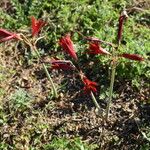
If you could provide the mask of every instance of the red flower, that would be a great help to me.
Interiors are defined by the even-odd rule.
[[[9,31],[4,30],[6,29],[0,29],[0,43],[3,42],[13,39],[16,39],[21,40],[20,36],[18,34],[9,32]]]
[[[97,89],[96,89],[98,85],[96,82],[94,82],[90,81],[87,77],[83,77],[83,80],[82,78],[84,85],[85,85],[83,89],[85,93],[90,93],[92,91],[93,92],[97,92]]]
[[[62,37],[59,41],[59,44],[64,50],[65,51],[69,54],[70,54],[70,56],[76,60],[78,59],[74,48],[73,46],[73,42],[71,41],[70,34],[66,34],[66,35]]]
[[[40,31],[42,27],[46,25],[46,24],[47,23],[40,19],[38,20],[37,21],[33,15],[31,18],[31,22],[32,36],[33,36],[37,35]]]
[[[122,37],[123,25],[124,20],[128,17],[127,12],[125,11],[123,11],[120,16],[119,19],[119,26],[118,31],[118,35],[117,39],[118,37],[118,42],[120,42]]]
[[[127,54],[125,53],[119,56],[133,60],[139,61],[143,61],[145,59],[140,56],[136,54]]]
[[[101,54],[111,54],[109,52],[104,49],[96,42],[94,43],[89,43],[89,47],[88,52],[90,54],[96,54],[94,55]]]
[[[70,62],[72,61],[59,60],[55,60],[55,59],[51,61],[51,63],[52,67],[51,65],[52,69],[58,69],[67,70],[71,70],[75,69],[75,65],[74,67],[72,63]]]

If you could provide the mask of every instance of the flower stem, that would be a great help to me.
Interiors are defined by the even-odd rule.
[[[110,85],[109,94],[109,98],[106,110],[106,114],[105,119],[107,121],[109,116],[110,108],[113,94],[113,89],[115,77],[116,65],[115,61],[114,63],[113,61],[112,67],[111,78]]]
[[[49,80],[51,84],[53,92],[53,95],[56,99],[58,96],[57,91],[54,84],[52,79],[45,64],[43,62],[42,64],[47,77]]]
[[[90,93],[93,101],[96,107],[101,114],[102,112],[102,111],[99,104],[98,103],[92,91],[90,92],[92,93]]]
[[[112,60],[113,58],[112,62],[111,77],[110,85],[109,94],[109,100],[107,105],[106,112],[105,120],[107,121],[109,116],[110,107],[112,99],[113,93],[113,89],[115,77],[115,75],[117,60],[119,58],[117,58],[115,53],[113,48],[112,55]],[[123,29],[123,25],[124,21],[128,16],[126,11],[125,10],[123,11],[122,12],[119,18],[118,32],[117,39],[117,45],[116,50],[120,50],[119,49],[121,42]]]
[[[52,79],[46,66],[44,63],[42,63],[45,73],[47,77],[51,84],[53,93],[53,97],[56,98],[58,97],[58,94]],[[41,58],[40,54],[36,47],[34,45],[33,47],[34,49],[37,54],[38,58]]]

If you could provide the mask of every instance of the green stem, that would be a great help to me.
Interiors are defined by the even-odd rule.
[[[53,92],[54,97],[57,98],[58,96],[57,91],[54,84],[52,79],[45,64],[43,62],[42,64],[47,77],[49,80],[51,84]]]
[[[96,107],[99,111],[100,112],[102,113],[102,111],[99,104],[98,103],[92,91],[90,92],[92,93],[90,93],[93,101]]]
[[[51,84],[53,93],[53,95],[56,99],[58,96],[57,91],[54,84],[52,79],[46,66],[43,62],[42,64],[47,77],[49,80]],[[34,49],[37,54],[38,58],[41,58],[39,51],[37,50],[35,46],[33,46]]]
[[[106,110],[106,115],[105,120],[107,121],[109,116],[109,112],[110,110],[111,104],[113,93],[113,89],[115,77],[116,66],[116,62],[113,62],[112,67],[111,78],[110,85],[109,94],[109,98]]]

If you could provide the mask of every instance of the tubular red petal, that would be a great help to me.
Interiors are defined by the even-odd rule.
[[[4,42],[12,39],[16,39],[21,40],[20,36],[18,34],[14,33],[12,33],[4,29],[0,29],[0,42]]]
[[[89,47],[88,52],[90,54],[95,54],[96,55],[100,53],[99,47],[98,43],[89,43]]]
[[[31,19],[31,23],[32,35],[33,37],[36,33],[36,20],[34,16],[32,16]]]
[[[100,51],[102,54],[106,54],[110,55],[110,53],[101,47],[100,46]]]
[[[131,60],[142,61],[144,60],[144,58],[137,54],[129,54],[125,53],[120,56]]]
[[[70,56],[76,60],[78,60],[75,50],[73,46],[73,43],[70,37],[70,34],[66,34],[66,35],[62,37],[59,41],[59,45],[63,48],[63,50],[69,54]]]
[[[0,37],[4,37],[12,35],[12,33],[4,29],[0,29]]]
[[[0,39],[0,42],[4,42],[10,40],[14,38],[14,35],[10,35],[12,36],[8,36],[4,38]]]
[[[75,69],[75,68],[70,61],[60,60],[53,60],[51,61],[52,67],[51,65],[52,69],[58,69],[67,70],[71,70]]]
[[[31,26],[32,32],[32,36],[36,36],[40,31],[42,27],[46,25],[46,22],[45,22],[40,19],[38,20],[37,21],[33,15],[31,18]]]
[[[85,85],[83,89],[84,91],[84,93],[88,93],[88,94],[92,91],[93,92],[97,92],[97,89],[96,89],[98,85],[97,83],[90,80],[86,77],[85,76],[82,78],[84,85]]]
[[[109,52],[104,49],[96,42],[93,43],[92,41],[90,44],[89,42],[89,48],[87,53],[92,54],[96,54],[94,55],[101,54],[111,54]]]
[[[118,41],[121,41],[123,28],[123,23],[125,16],[120,16],[119,18],[119,22],[118,35]]]
[[[122,38],[123,24],[125,20],[128,16],[126,11],[123,11],[120,16],[119,19],[118,33],[117,39],[119,43],[120,42]]]
[[[54,64],[56,63],[52,64],[52,69],[57,69],[68,70],[72,70],[74,68],[67,64]]]

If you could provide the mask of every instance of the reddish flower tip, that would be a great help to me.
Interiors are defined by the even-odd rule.
[[[110,56],[110,53],[104,49],[96,42],[92,43],[91,41],[89,44],[89,48],[87,53],[90,54],[96,54],[94,55],[101,54],[109,54]]]
[[[131,60],[142,61],[145,59],[137,54],[129,54],[125,53],[121,55],[120,56]]]
[[[118,34],[117,39],[118,37],[118,42],[120,42],[122,37],[123,25],[124,20],[128,17],[128,16],[126,11],[122,11],[122,12],[119,18],[119,25],[118,30]]]
[[[66,34],[66,35],[62,37],[59,41],[59,44],[63,49],[65,51],[73,58],[76,60],[78,60],[75,50],[73,46],[73,43],[70,37],[70,34]]]
[[[97,88],[98,84],[97,83],[90,80],[86,77],[84,75],[83,79],[82,79],[84,84],[84,88],[83,89],[85,94],[88,93],[88,94],[92,91],[93,92],[97,92]]]
[[[42,27],[46,25],[46,22],[40,19],[38,20],[37,21],[33,15],[31,18],[31,26],[32,32],[32,36],[36,36],[40,31]]]
[[[56,59],[58,60],[54,59],[52,60],[51,61],[51,68],[54,69],[58,69],[67,70],[71,70],[75,69],[75,67],[72,63],[71,61],[62,60]]]
[[[18,34],[14,33],[12,33],[4,29],[0,29],[0,43],[3,42],[13,39],[21,40],[20,36]]]

